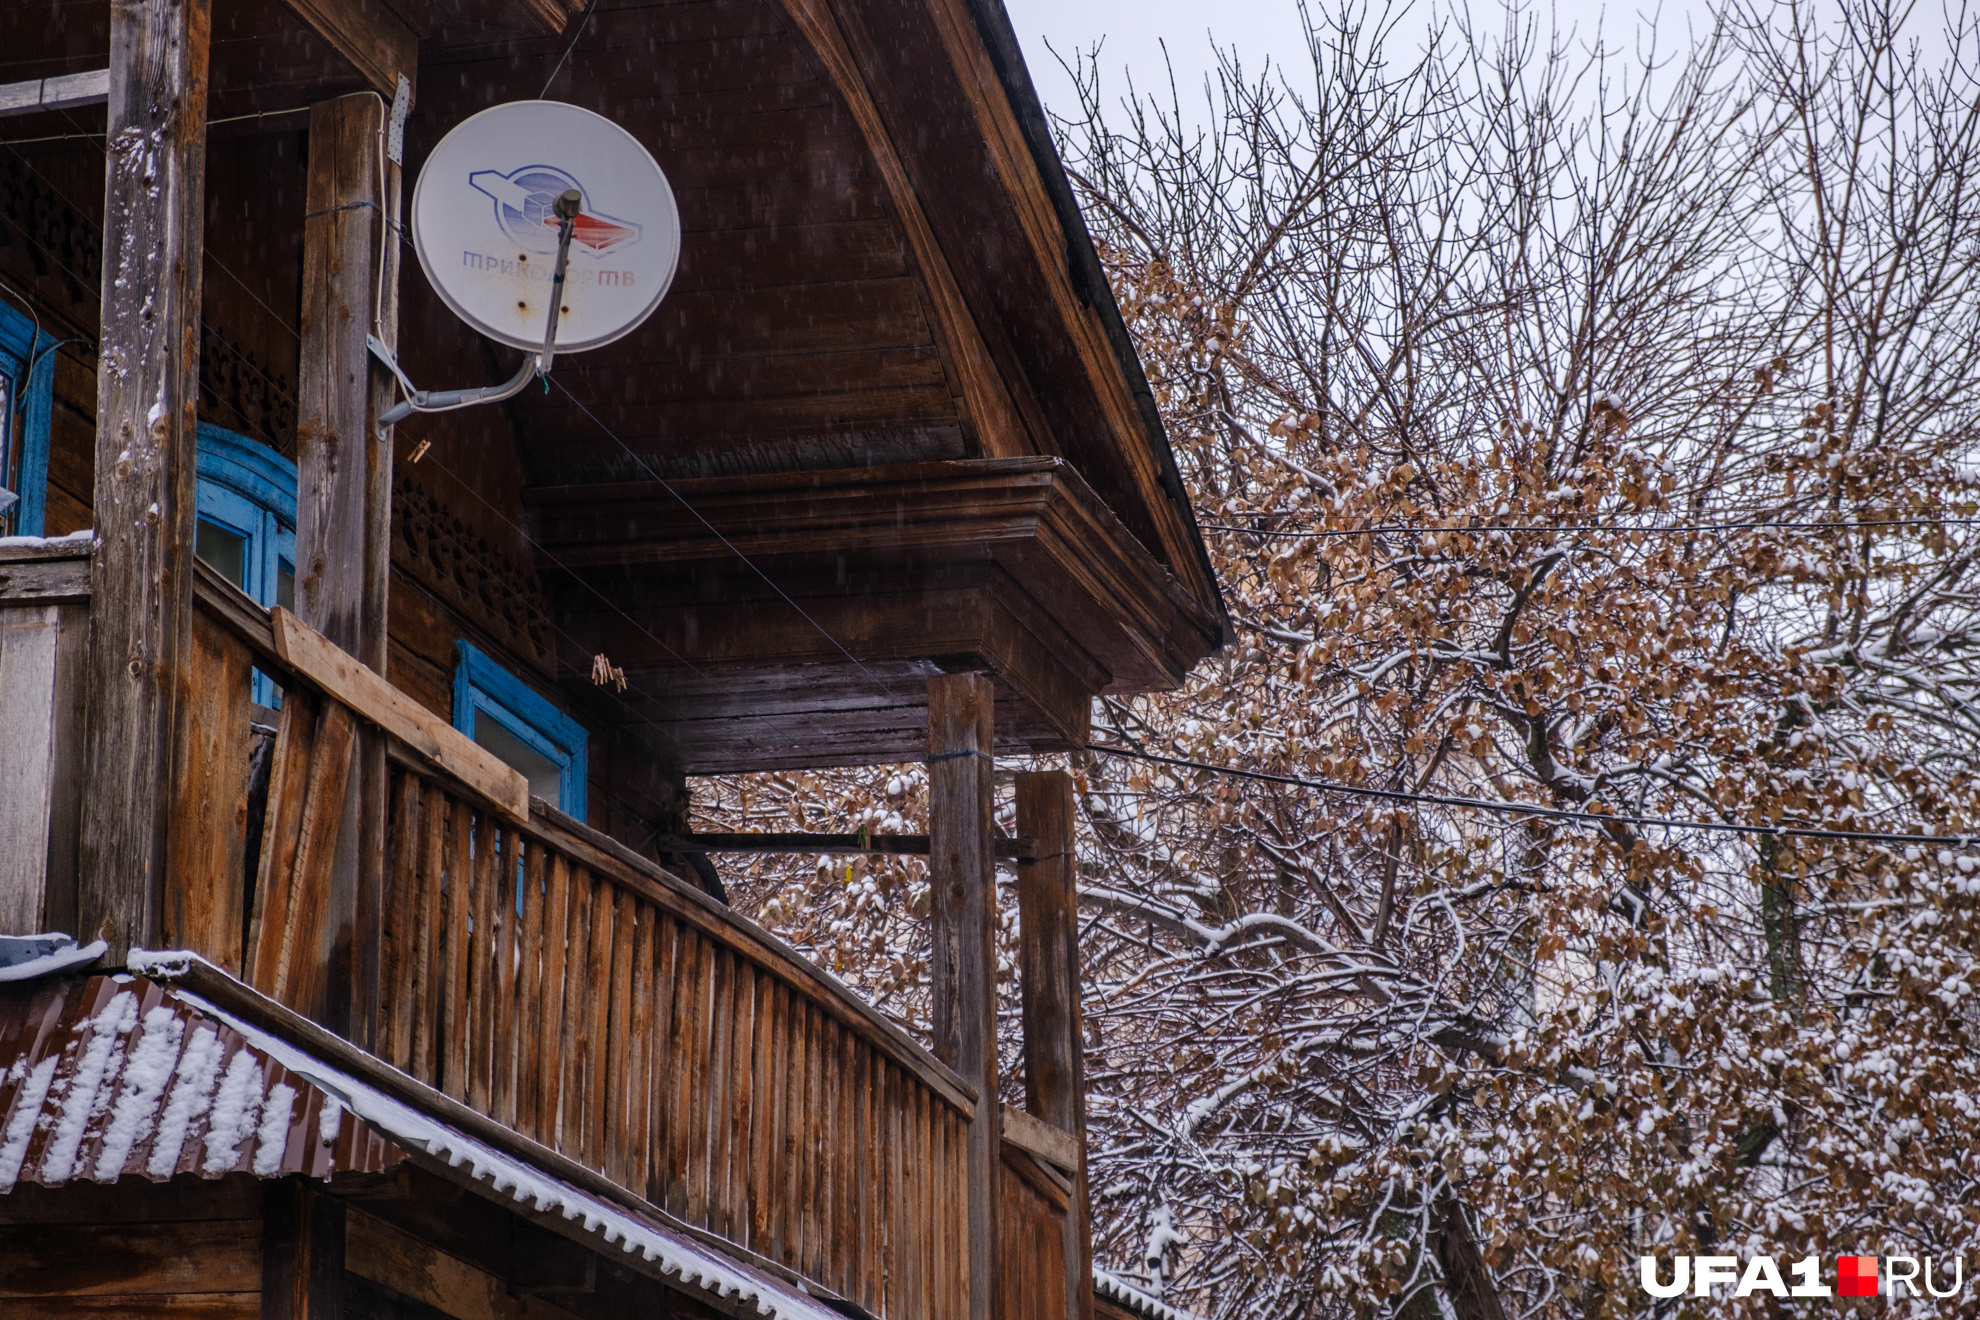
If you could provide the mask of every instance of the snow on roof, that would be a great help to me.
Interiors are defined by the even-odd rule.
[[[382,1134],[399,1160],[412,1150],[464,1172],[491,1193],[542,1214],[553,1214],[579,1226],[601,1246],[612,1245],[657,1267],[661,1275],[743,1305],[773,1320],[844,1320],[839,1312],[767,1272],[731,1258],[687,1235],[582,1191],[520,1158],[500,1151],[353,1076],[263,1028],[244,1021],[191,990],[175,989],[169,995],[238,1037],[289,1079],[324,1093],[346,1114],[362,1120],[361,1129]],[[196,963],[217,971],[189,952],[131,950],[128,963],[136,971],[163,978],[183,975]],[[0,1063],[6,1060],[5,1006],[0,1002]]]
[[[757,1313],[778,1320],[844,1320],[840,1313],[764,1272],[729,1259],[681,1234],[645,1221],[479,1141],[323,1063],[286,1042],[237,1019],[186,991],[179,995],[229,1025],[285,1067],[335,1094],[351,1111],[402,1146],[441,1160],[514,1202],[582,1224],[588,1233],[658,1266],[663,1274],[680,1279],[686,1285],[751,1305]]]
[[[403,1161],[405,1154],[353,1116],[335,1097],[178,992],[134,976],[100,976],[23,986],[0,1003],[0,1194],[22,1181],[55,1187],[76,1179],[108,1183],[128,1175],[160,1181],[182,1173],[211,1179],[239,1171],[266,1177],[296,1173],[324,1177],[337,1170],[378,1171]]]
[[[186,1173],[209,1179],[240,1171],[263,1177],[385,1171],[417,1151],[460,1170],[498,1196],[581,1225],[586,1233],[657,1266],[663,1275],[745,1305],[772,1320],[843,1320],[838,1312],[779,1279],[586,1193],[456,1130],[193,994],[136,974],[46,980],[0,996],[0,1195],[24,1181],[55,1187],[75,1179],[109,1183],[129,1175],[158,1181]],[[174,956],[133,951],[133,967],[169,975]]]
[[[1151,1320],[1201,1320],[1195,1314],[1168,1304],[1131,1283],[1125,1278],[1095,1264],[1093,1268],[1094,1289],[1097,1294]]]

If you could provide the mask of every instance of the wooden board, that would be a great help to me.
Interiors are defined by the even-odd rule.
[[[190,700],[181,711],[163,916],[167,947],[191,949],[238,974],[243,969],[243,906],[246,890],[246,845],[249,786],[249,733],[252,659],[245,645],[202,613],[194,619]]]
[[[0,759],[0,933],[35,933],[43,930],[48,879],[51,826],[57,786],[57,678],[61,607],[51,604],[16,606],[0,604],[0,746],[8,750]]]
[[[399,76],[417,81],[418,37],[399,15],[379,0],[285,0],[290,8],[342,55],[387,102],[394,96]]]
[[[520,821],[528,819],[530,805],[526,778],[388,683],[385,679],[336,646],[285,609],[277,607],[272,612],[277,649],[285,663],[352,711],[409,745],[439,767]]]
[[[83,804],[79,878],[80,934],[109,938],[113,960],[159,936],[159,890],[165,873],[174,705],[187,694],[193,555],[197,362],[203,217],[209,6],[207,0],[165,0],[112,7],[106,141],[122,144],[108,153],[103,269],[94,513],[101,545],[92,563],[93,631],[85,760],[92,782]]]
[[[991,682],[979,673],[937,677],[929,683],[929,876],[933,914],[930,973],[935,1053],[975,1086],[983,1098],[966,1130],[967,1275],[971,1282],[968,1310],[971,1320],[990,1320],[998,1265],[997,1230],[1001,1106],[993,1101],[999,1090],[996,1027],[996,887],[990,843],[993,815],[994,726]]]
[[[504,1280],[433,1248],[373,1216],[353,1208],[347,1219],[346,1264],[350,1272],[435,1308],[456,1320],[568,1320],[568,1313],[530,1296],[511,1296]]]
[[[261,1221],[257,1218],[124,1224],[15,1225],[0,1227],[0,1298],[232,1292],[257,1292],[261,1284]],[[11,1316],[15,1310],[10,1300],[0,1311]]]

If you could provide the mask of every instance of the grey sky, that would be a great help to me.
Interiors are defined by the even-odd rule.
[[[1110,100],[1124,92],[1123,68],[1132,70],[1137,86],[1153,90],[1164,77],[1164,45],[1186,102],[1201,102],[1199,87],[1214,63],[1211,41],[1235,47],[1247,69],[1261,67],[1266,58],[1293,63],[1305,59],[1295,0],[1222,0],[1208,5],[1198,0],[1005,0],[1038,89],[1049,110],[1068,115],[1077,107],[1071,83],[1052,51],[1067,60],[1104,38],[1101,63]],[[1538,0],[1541,15],[1551,10],[1559,30],[1574,29],[1578,39],[1591,42],[1599,27],[1613,39],[1633,35],[1641,16],[1657,11],[1657,1],[1611,0]],[[1663,0],[1658,18],[1669,47],[1691,14],[1704,12],[1703,0]],[[1426,28],[1431,10],[1428,0],[1416,0],[1421,20],[1402,19],[1396,36],[1411,36]],[[1483,20],[1487,8],[1498,9],[1495,0],[1480,0],[1473,12]]]

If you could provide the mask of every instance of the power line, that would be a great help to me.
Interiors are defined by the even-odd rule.
[[[816,631],[829,642],[884,693],[889,700],[901,699],[887,685],[793,599],[760,567],[732,542],[650,465],[634,451],[608,426],[558,379],[547,377],[635,463],[656,483],[679,503]]]
[[[1669,534],[1755,530],[1802,530],[1850,532],[1872,528],[1922,526],[1980,526],[1980,517],[1928,517],[1855,520],[1847,522],[1827,521],[1766,521],[1662,525],[1540,524],[1493,525],[1489,524],[1382,524],[1346,529],[1281,529],[1222,523],[1198,523],[1204,529],[1283,539],[1329,539],[1394,534],[1578,533]]]
[[[1936,844],[1967,848],[1980,845],[1980,835],[1928,835],[1849,831],[1800,826],[1771,826],[1586,811],[1369,787],[1211,764],[1102,744],[1088,744],[1085,751],[1245,779],[1394,802],[1425,803],[1513,815],[1598,824],[1625,824],[1772,838],[1798,838],[1906,845]]]

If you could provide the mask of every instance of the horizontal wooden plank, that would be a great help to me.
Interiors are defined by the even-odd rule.
[[[55,1188],[22,1182],[0,1197],[0,1225],[102,1224],[151,1221],[252,1219],[262,1214],[263,1194],[261,1179],[242,1172],[211,1181],[187,1174],[159,1184],[137,1178],[106,1184],[78,1180]]]
[[[926,856],[930,847],[928,835],[878,834],[863,836],[855,834],[765,833],[704,833],[660,837],[654,842],[661,852],[686,851],[752,853],[823,853],[838,854],[873,853]],[[995,856],[1028,860],[1034,844],[1028,839],[995,836],[992,843]]]
[[[411,82],[417,82],[418,38],[402,19],[379,0],[286,0],[286,5],[350,62],[368,84],[389,103],[396,91],[398,78],[403,75]]]
[[[350,708],[353,712],[401,740],[519,820],[528,819],[528,783],[523,776],[335,645],[279,605],[272,611],[277,650],[284,662],[303,678]]]
[[[432,1307],[457,1320],[559,1320],[569,1313],[525,1295],[511,1295],[505,1281],[436,1249],[353,1206],[346,1220],[345,1260],[348,1271]]]
[[[1080,1163],[1080,1143],[1075,1135],[1006,1103],[1002,1108],[1003,1137],[1006,1142],[1032,1154],[1070,1175],[1077,1175]]]
[[[125,1294],[254,1291],[261,1286],[261,1223],[259,1218],[95,1225],[16,1225],[0,1228],[0,1298]],[[12,1314],[11,1302],[0,1313]]]
[[[60,552],[50,553],[39,547],[0,547],[0,609],[10,604],[50,604],[88,600],[90,592],[88,543],[60,542]]]
[[[157,1294],[117,1294],[10,1299],[3,1311],[8,1320],[86,1320],[94,1316],[107,1320],[130,1320],[137,1316],[149,1320],[261,1320],[261,1293],[257,1291]]]
[[[277,650],[269,610],[245,594],[241,589],[203,561],[195,561],[195,598],[197,607],[246,644],[260,662],[278,670],[286,669]]]

